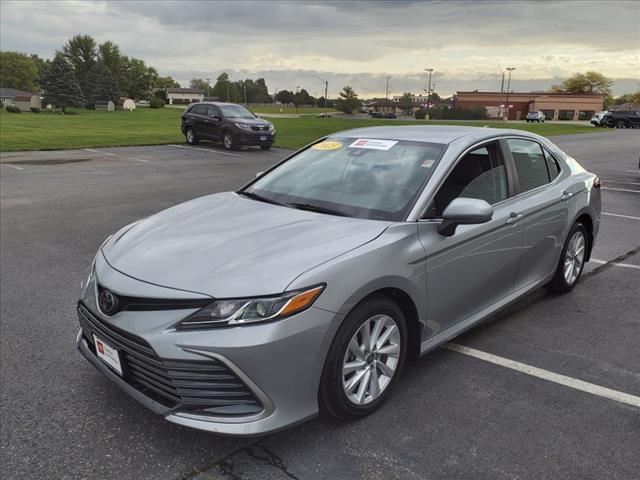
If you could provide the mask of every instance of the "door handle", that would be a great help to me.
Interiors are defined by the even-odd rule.
[[[565,191],[563,191],[561,196],[560,199],[562,201],[566,201],[570,199],[573,195],[573,193]]]
[[[517,223],[519,221],[523,218],[524,218],[524,214],[512,212],[509,217],[506,221],[505,223],[510,225],[513,224]]]

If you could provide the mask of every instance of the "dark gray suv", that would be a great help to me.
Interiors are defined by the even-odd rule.
[[[231,150],[241,146],[258,146],[264,150],[270,149],[275,140],[275,128],[271,123],[259,118],[242,105],[217,102],[202,102],[190,105],[183,114],[181,129],[188,143],[193,145],[201,140],[222,141],[225,148]]]

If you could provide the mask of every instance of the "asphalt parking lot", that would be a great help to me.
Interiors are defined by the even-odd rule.
[[[199,432],[167,423],[121,392],[82,358],[73,345],[78,328],[75,309],[81,275],[104,238],[124,224],[177,203],[209,193],[236,188],[289,153],[285,150],[228,152],[203,144],[196,148],[184,145],[2,154],[0,193],[1,286],[0,323],[1,474],[4,479],[316,479],[462,479],[637,479],[640,471],[640,407],[597,394],[601,386],[640,401],[640,132],[623,130],[554,138],[558,145],[603,179],[603,214],[599,240],[581,283],[569,295],[557,296],[539,290],[454,342],[466,348],[456,352],[442,347],[407,367],[391,399],[375,414],[355,423],[339,423],[323,416],[287,431],[261,438],[237,439]],[[477,350],[590,384],[585,391],[474,356]]]

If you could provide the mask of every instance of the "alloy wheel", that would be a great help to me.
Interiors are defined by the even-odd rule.
[[[186,133],[187,142],[191,144],[192,143],[193,143],[195,137],[192,129],[188,129]]]
[[[397,369],[401,351],[401,336],[398,326],[393,318],[385,314],[380,314],[367,319],[358,329],[351,339],[344,357],[342,371],[343,389],[349,401],[357,405],[367,404],[377,399],[389,385]]]
[[[584,260],[586,243],[584,234],[580,231],[576,231],[571,238],[567,247],[564,260],[564,278],[568,285],[572,285],[577,279],[582,269]]]
[[[232,136],[230,133],[225,133],[224,138],[223,136],[223,141],[225,148],[230,149],[231,149],[233,145],[233,141]]]

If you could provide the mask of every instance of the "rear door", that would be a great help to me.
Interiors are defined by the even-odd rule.
[[[520,289],[551,275],[555,271],[563,244],[568,220],[570,199],[576,192],[564,190],[560,163],[539,143],[531,139],[517,138],[510,138],[502,141],[506,155],[512,163],[517,191],[514,207],[517,215],[521,216],[524,229],[524,237],[522,258],[518,272],[515,288]]]
[[[205,104],[198,104],[191,109],[190,112],[196,134],[199,138],[210,138],[210,131],[208,126],[209,124],[208,109],[209,105]]]
[[[474,148],[464,154],[442,183],[424,217],[418,224],[418,233],[426,251],[428,327],[424,340],[449,328],[498,302],[512,293],[520,259],[523,235],[522,224],[516,216],[512,191],[512,181],[498,140]],[[487,223],[475,225],[460,225],[452,237],[443,236],[437,232],[443,210],[452,200],[460,197],[484,199],[494,207],[493,218]]]

